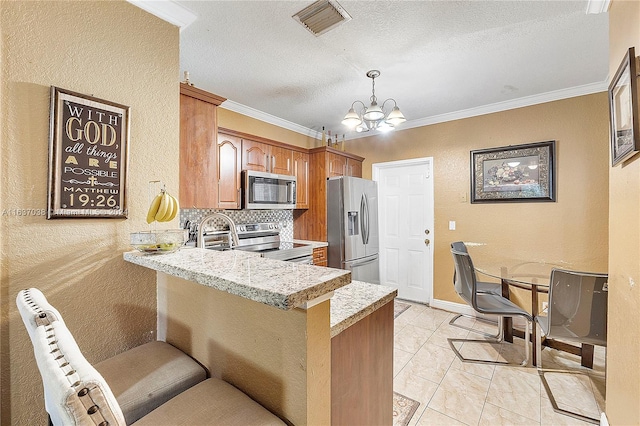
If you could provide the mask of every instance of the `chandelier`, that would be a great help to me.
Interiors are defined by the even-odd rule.
[[[380,107],[377,102],[375,94],[375,78],[380,77],[380,71],[376,70],[371,70],[366,73],[366,76],[372,79],[372,91],[371,102],[368,108],[362,101],[355,101],[342,121],[343,124],[351,128],[355,128],[357,132],[364,132],[375,129],[381,131],[389,131],[394,129],[394,127],[406,121],[404,116],[398,107],[395,100],[390,98],[385,100]],[[387,115],[384,111],[385,103],[392,101],[394,106]],[[356,113],[355,104],[362,104],[362,109]]]

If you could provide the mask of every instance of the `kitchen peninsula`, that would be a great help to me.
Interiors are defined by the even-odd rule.
[[[367,371],[373,371],[365,386],[375,382],[377,395],[389,394],[388,401],[367,401],[361,408],[370,419],[372,415],[388,417],[383,423],[391,423],[393,335],[393,301],[397,291],[364,283],[352,283],[349,271],[267,259],[252,253],[240,251],[216,251],[186,247],[173,254],[150,256],[135,252],[124,253],[125,260],[157,271],[158,307],[158,339],[166,341],[188,353],[205,366],[213,377],[219,377],[237,387],[283,419],[295,425],[334,423],[333,418],[344,410],[335,397],[342,394],[341,399],[360,391],[365,384],[337,376],[336,371],[349,371],[349,366],[363,352],[362,359],[376,359]],[[357,344],[349,335],[349,331],[361,336],[358,326],[367,331]],[[360,394],[361,399],[376,398],[375,394]],[[370,406],[384,408],[371,411]],[[339,342],[341,336],[349,337]]]

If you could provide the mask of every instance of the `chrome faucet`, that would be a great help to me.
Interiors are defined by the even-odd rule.
[[[235,222],[227,215],[223,213],[218,212],[214,212],[201,220],[198,226],[197,247],[200,248],[204,248],[204,244],[203,237],[205,225],[207,222],[214,218],[219,218],[225,220],[229,225],[229,231],[231,238],[229,242],[230,249],[239,245],[239,241],[237,233],[236,228]]]

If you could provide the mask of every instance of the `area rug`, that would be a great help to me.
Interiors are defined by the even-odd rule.
[[[407,426],[414,415],[420,403],[403,395],[393,392],[393,426]]]
[[[402,313],[410,307],[410,305],[405,303],[400,302],[396,301],[394,301],[394,318],[396,318]]]

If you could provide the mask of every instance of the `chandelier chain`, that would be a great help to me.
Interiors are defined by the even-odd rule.
[[[377,99],[375,95],[375,76],[372,76],[372,95],[370,99],[372,104],[375,103],[377,103]]]

